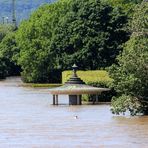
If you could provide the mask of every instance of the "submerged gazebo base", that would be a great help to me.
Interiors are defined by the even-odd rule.
[[[69,105],[82,105],[82,95],[69,95]],[[58,96],[59,95],[53,95],[53,105],[59,105]]]
[[[82,103],[82,95],[69,95],[69,105],[81,105]]]

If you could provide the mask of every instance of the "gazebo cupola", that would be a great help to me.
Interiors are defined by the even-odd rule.
[[[78,77],[76,72],[77,72],[78,67],[75,63],[72,67],[73,69],[73,73],[69,80],[66,82],[64,83],[67,84],[85,84],[85,82]]]

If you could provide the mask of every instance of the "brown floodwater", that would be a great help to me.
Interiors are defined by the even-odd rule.
[[[111,114],[109,105],[93,105],[71,106],[66,105],[52,106],[52,98],[48,91],[48,89],[44,89],[23,87],[20,86],[21,82],[20,78],[14,77],[16,78],[9,78],[3,81],[0,81],[0,148],[67,148],[123,148],[148,148],[148,116],[142,116],[130,117],[129,115],[123,116],[116,116]],[[67,95],[60,98],[60,103],[64,104],[68,103]],[[74,116],[78,116],[78,119],[75,119]]]

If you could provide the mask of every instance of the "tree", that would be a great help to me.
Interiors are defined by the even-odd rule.
[[[18,63],[21,67],[23,71],[22,74],[23,80],[26,82],[49,82],[50,78],[49,77],[52,70],[54,61],[53,60],[50,49],[50,44],[53,34],[54,36],[54,31],[58,24],[60,18],[65,15],[65,14],[68,10],[68,0],[62,0],[60,1],[49,5],[45,5],[41,7],[31,15],[31,17],[27,20],[21,23],[21,24],[16,35],[16,40],[20,49],[20,53],[18,57]]]
[[[17,60],[17,56],[19,52],[19,50],[16,43],[15,36],[15,32],[10,32],[12,33],[7,34],[3,39],[0,44],[0,53],[2,60],[3,58],[3,62],[5,62],[6,67],[5,69],[6,73],[5,71],[5,76],[9,76],[16,75],[20,74],[20,68],[21,67],[17,66],[16,62]]]
[[[12,32],[13,28],[13,26],[8,24],[0,24],[0,43],[2,40],[6,35],[7,34],[11,32]]]
[[[0,56],[0,79],[1,79],[5,78],[6,74],[6,67],[5,62]]]
[[[96,69],[109,66],[113,63],[116,57],[122,49],[121,46],[128,38],[128,33],[123,29],[125,24],[127,23],[127,16],[119,9],[114,9],[110,6],[104,3],[99,0],[93,1],[95,0],[76,0],[71,2],[69,10],[63,18],[59,22],[58,26],[55,30],[54,35],[52,39],[51,45],[51,49],[54,54],[55,59],[57,67],[61,67],[63,69],[69,69],[73,63],[78,63],[79,66],[84,69]]]
[[[140,3],[139,4],[144,0],[105,0],[106,2],[110,3],[113,7],[118,7],[122,8],[122,10],[130,16],[134,15],[133,14],[134,6],[135,8],[136,4]],[[103,1],[104,1],[104,0],[101,0]]]
[[[142,3],[136,7],[135,11],[131,25],[131,31],[134,31],[133,32],[130,39],[126,44],[122,54],[117,58],[118,62],[118,65],[113,65],[110,69],[110,75],[114,80],[112,86],[118,92],[119,98],[114,98],[112,102],[112,111],[117,114],[122,112],[126,112],[128,110],[130,111],[132,115],[134,115],[138,113],[144,113],[144,114],[148,113],[148,90],[147,92],[148,84],[148,39],[147,24],[148,24],[147,20],[148,2],[144,2]]]
[[[82,68],[91,69],[95,69],[108,66],[112,64],[116,56],[122,50],[121,45],[123,43],[128,39],[128,33],[123,29],[125,24],[127,23],[127,16],[119,9],[114,9],[110,6],[100,2],[100,0],[95,1],[93,0],[61,0],[57,2],[49,5],[45,5],[41,7],[36,11],[32,15],[29,20],[23,22],[20,26],[16,34],[16,41],[20,50],[18,58],[18,63],[21,67],[23,71],[22,74],[23,77],[26,82],[49,82],[50,78],[50,74],[53,69],[61,69],[63,70],[69,68],[74,62],[79,63]]]
[[[13,26],[9,24],[0,24],[0,47],[2,42],[2,41],[5,37],[5,36],[13,31]],[[0,48],[0,79],[5,78],[7,74],[7,70],[5,69],[7,69],[7,65],[4,57],[2,53],[2,48]]]

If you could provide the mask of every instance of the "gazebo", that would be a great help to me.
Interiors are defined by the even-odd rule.
[[[111,89],[105,88],[101,88],[90,86],[85,84],[85,82],[78,77],[76,72],[78,67],[74,64],[72,67],[73,69],[73,73],[69,80],[63,85],[63,86],[51,89],[50,88],[50,92],[53,96],[53,105],[58,105],[58,95],[68,95],[69,97],[69,105],[81,105],[82,103],[82,95],[85,94],[96,94],[96,96],[102,92],[104,91],[108,91]]]

